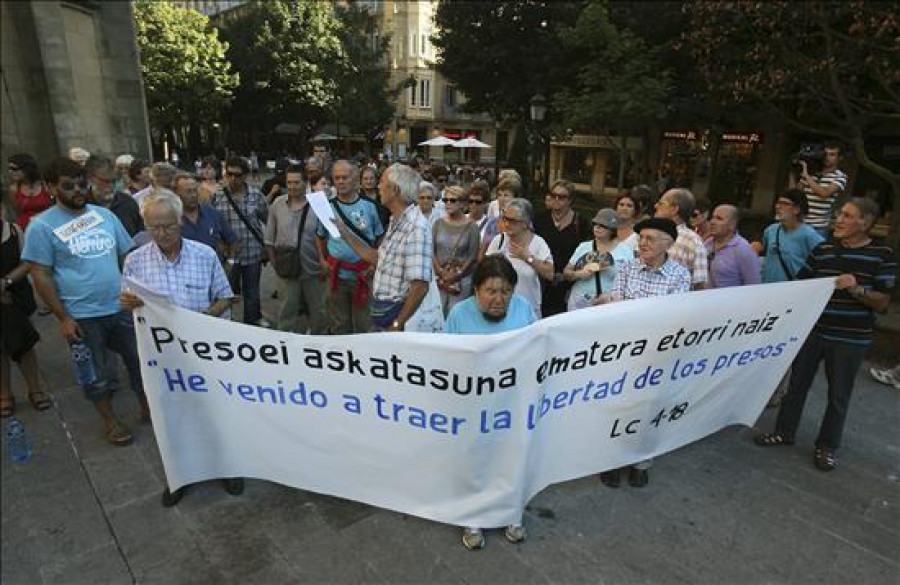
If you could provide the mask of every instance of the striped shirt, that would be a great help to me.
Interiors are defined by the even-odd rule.
[[[887,294],[894,287],[897,264],[893,251],[882,242],[873,240],[867,245],[855,248],[844,247],[835,240],[828,240],[815,247],[798,274],[798,278],[836,277],[841,274],[852,274],[859,285],[868,291],[873,290]],[[874,334],[875,316],[873,310],[851,296],[847,290],[836,289],[813,329],[826,339],[861,345],[869,345]]]
[[[691,275],[685,267],[669,258],[660,268],[652,268],[639,259],[635,259],[618,267],[618,271],[611,292],[611,300],[627,300],[675,294],[689,292],[691,285]]]
[[[806,194],[809,210],[803,220],[812,227],[818,230],[827,229],[830,225],[832,208],[835,201],[846,189],[847,183],[847,175],[840,170],[836,169],[815,177],[817,183],[825,188],[831,185],[837,185],[838,189],[831,196],[823,198],[813,193],[810,185],[802,178],[797,185]]]
[[[241,265],[250,265],[261,261],[263,254],[263,246],[233,207],[224,191],[220,190],[213,194],[210,200],[210,205],[220,213],[237,236],[237,252],[235,256],[237,263]],[[234,197],[234,201],[243,214],[254,227],[261,239],[265,231],[265,225],[268,214],[268,208],[265,198],[259,189],[247,184],[244,196],[240,198]]]
[[[679,224],[677,228],[678,236],[674,243],[667,252],[669,260],[673,260],[687,268],[691,275],[691,284],[706,283],[708,279],[708,273],[707,250],[703,240],[699,235],[684,224]]]
[[[178,258],[170,262],[161,251],[155,242],[149,242],[127,256],[123,268],[123,276],[133,278],[149,289],[159,294],[167,296],[175,305],[192,311],[203,312],[217,300],[233,298],[233,294],[216,252],[205,244],[182,238],[182,245]]]
[[[404,300],[409,290],[411,281],[416,280],[430,282],[432,278],[432,235],[430,226],[416,205],[410,205],[399,218],[392,218],[384,238],[378,249],[378,260],[374,276],[372,292],[375,299],[394,301]]]

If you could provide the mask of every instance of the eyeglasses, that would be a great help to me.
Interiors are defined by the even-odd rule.
[[[525,220],[514,218],[510,218],[506,215],[502,215],[501,214],[500,219],[509,223],[523,223],[524,221]]]
[[[551,198],[558,200],[565,200],[569,199],[569,197],[568,193],[555,193],[551,192],[548,196]]]
[[[61,181],[59,184],[59,188],[64,191],[73,191],[77,188],[81,190],[86,190],[88,187],[88,183],[83,179],[76,181]]]
[[[650,236],[639,236],[638,239],[639,243],[643,243],[645,242],[651,244],[655,244],[661,242],[663,238]]]
[[[180,224],[176,223],[170,223],[168,224],[161,224],[153,226],[146,224],[147,231],[160,233],[158,232],[175,233],[180,226]]]
[[[611,231],[615,231],[615,229],[603,224],[594,222],[593,225],[595,227],[600,227]]]
[[[454,203],[461,202],[465,201],[463,199],[455,198],[446,198],[445,196],[444,201],[446,203]]]

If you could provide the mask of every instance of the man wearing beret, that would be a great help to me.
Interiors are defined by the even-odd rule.
[[[634,230],[638,235],[638,257],[632,261],[620,266],[611,291],[601,297],[601,303],[690,292],[691,287],[691,272],[681,264],[669,258],[667,252],[678,237],[678,230],[675,222],[668,218],[653,217],[635,224]],[[638,462],[629,468],[629,483],[634,487],[644,487],[649,481],[648,469],[653,465],[651,459]],[[601,473],[601,482],[610,487],[619,487],[620,477],[625,468],[621,468]]]

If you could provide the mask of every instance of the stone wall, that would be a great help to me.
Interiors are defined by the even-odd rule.
[[[146,158],[150,153],[148,124],[130,6],[129,2],[2,2],[2,60],[3,104],[2,155],[4,159],[15,152],[32,153],[41,164],[75,146],[112,155],[128,152]]]

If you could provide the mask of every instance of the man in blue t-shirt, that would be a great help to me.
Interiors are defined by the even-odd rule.
[[[364,333],[371,329],[371,318],[369,312],[369,299],[368,274],[370,268],[344,239],[332,237],[323,225],[317,229],[317,246],[320,257],[327,258],[322,267],[329,280],[326,297],[326,309],[330,323],[330,334]],[[337,160],[332,167],[333,179],[336,196],[331,201],[335,214],[354,234],[372,248],[377,248],[384,231],[376,205],[371,201],[360,196],[358,186],[359,168],[348,160]]]
[[[768,226],[764,231],[762,244],[764,257],[762,268],[762,282],[767,283],[794,280],[811,252],[824,238],[814,229],[803,221],[809,207],[806,196],[800,189],[790,189],[777,198],[775,205],[775,215],[777,222]]]
[[[44,302],[58,319],[62,336],[70,343],[82,339],[90,349],[96,378],[83,387],[86,396],[93,404],[103,419],[107,441],[118,446],[132,443],[132,434],[114,415],[111,404],[111,396],[117,384],[117,364],[110,351],[114,351],[122,356],[128,370],[132,389],[139,397],[142,421],[149,421],[150,414],[142,384],[133,323],[130,315],[121,311],[118,298],[120,286],[120,261],[132,247],[132,241],[115,214],[100,206],[89,205],[87,184],[81,166],[66,158],[57,158],[50,163],[45,179],[57,204],[33,219],[28,226],[22,258],[28,262],[35,287]]]

